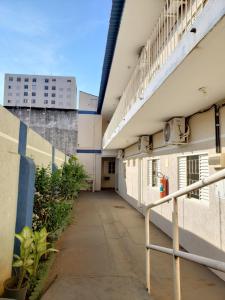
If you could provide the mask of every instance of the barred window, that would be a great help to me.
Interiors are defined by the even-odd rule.
[[[108,173],[111,174],[115,174],[115,162],[113,161],[109,161],[108,166]]]
[[[152,162],[152,185],[153,187],[157,187],[158,185],[158,178],[159,164],[159,160],[157,159],[153,159]]]
[[[198,181],[199,181],[200,176],[199,175],[199,157],[198,155],[194,155],[192,156],[188,156],[187,159],[187,184],[189,185],[194,183]],[[199,199],[199,190],[195,190],[191,192],[190,192],[188,196],[191,197],[198,199]]]

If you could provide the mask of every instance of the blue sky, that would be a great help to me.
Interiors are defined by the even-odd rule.
[[[76,76],[78,89],[97,95],[99,91],[100,80],[111,7],[111,0],[0,0],[0,103],[3,103],[3,93],[4,73],[48,74]]]

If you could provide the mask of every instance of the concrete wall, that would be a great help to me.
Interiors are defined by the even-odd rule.
[[[32,130],[27,128],[22,122],[7,110],[0,106],[0,192],[0,201],[1,205],[0,210],[0,270],[0,295],[3,288],[3,281],[11,276],[11,269],[14,247],[14,236],[16,228],[16,222],[18,226],[30,222],[32,215],[32,209],[34,178],[33,174],[34,170],[32,164],[45,166],[50,165],[51,167],[53,160],[59,167],[65,160],[65,154],[57,150],[53,151],[52,145]],[[24,203],[30,206],[25,215],[24,213]],[[24,185],[24,182],[28,182],[29,186]],[[24,177],[24,170],[28,175]],[[55,154],[53,159],[51,154]],[[23,215],[24,220],[20,219]],[[23,202],[21,206],[20,200]],[[24,178],[28,176],[31,178]],[[33,162],[29,159],[32,158]]]
[[[8,107],[8,110],[18,117],[22,121],[45,139],[49,141],[56,148],[65,153],[69,155],[75,154],[77,149],[77,131],[78,115],[76,110],[70,110],[48,109],[42,109],[32,108],[31,110],[26,108],[12,108]]]
[[[94,182],[94,189],[98,191],[101,189],[101,157],[102,149],[101,151],[102,133],[102,117],[96,113],[98,98],[94,95],[83,92],[80,92],[79,103],[78,128],[78,132],[77,153],[78,158],[85,167],[90,177]]]
[[[118,193],[139,210],[144,213],[146,205],[160,199],[159,187],[153,187],[149,185],[147,176],[148,160],[154,158],[158,158],[160,162],[160,171],[169,178],[169,188],[170,192],[178,190],[178,157],[182,155],[201,154],[215,154],[215,133],[214,110],[212,109],[204,113],[197,114],[190,119],[190,126],[191,134],[190,141],[187,145],[175,146],[168,146],[164,147],[164,141],[162,132],[153,135],[153,144],[154,150],[148,155],[142,158],[138,153],[137,144],[130,147],[125,150],[125,158],[118,161]],[[209,201],[183,197],[179,200],[179,215],[180,237],[181,245],[186,249],[191,252],[216,259],[225,260],[225,181],[209,186]],[[167,203],[154,209],[152,216],[153,222],[160,228],[169,235],[172,236],[171,224],[172,210],[172,203],[168,204]],[[220,112],[221,126],[221,133],[222,151],[225,152],[225,108],[221,108]],[[209,167],[209,175],[217,172],[213,167]],[[219,275],[225,279],[224,275]]]

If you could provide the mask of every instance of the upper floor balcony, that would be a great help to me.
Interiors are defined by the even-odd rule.
[[[119,78],[124,75],[118,74],[112,85],[112,68],[116,65],[118,60],[122,60],[122,54],[126,57],[126,52],[120,51],[120,57],[118,51],[120,41],[118,37],[105,96],[103,108],[103,119],[104,114],[111,118],[103,138],[103,148],[123,148],[137,141],[139,135],[150,134],[162,129],[163,122],[174,116],[185,115],[211,104],[215,99],[213,93],[206,98],[204,94],[205,82],[209,83],[212,78],[205,73],[206,67],[212,69],[213,74],[221,71],[218,61],[224,49],[224,42],[222,42],[221,29],[224,23],[223,19],[225,8],[223,1],[207,0],[165,0],[161,8],[161,12],[158,17],[144,46],[140,49],[137,62],[129,78],[124,87],[122,94],[117,99],[118,105],[111,110],[111,115],[107,113],[107,106],[110,102],[110,88],[124,78]],[[125,4],[119,34],[123,29],[123,18],[128,18]],[[222,81],[221,86],[217,86],[217,100],[221,100],[220,88],[222,88]],[[192,49],[202,49],[202,53],[192,55]],[[219,41],[219,49],[214,48],[216,44],[210,41]],[[189,90],[195,85],[195,94]],[[212,57],[214,61],[214,67],[210,64]],[[186,101],[185,94],[190,100]]]

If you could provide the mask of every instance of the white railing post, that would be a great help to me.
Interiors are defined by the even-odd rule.
[[[180,300],[181,298],[180,276],[180,259],[177,255],[176,257],[173,253],[173,270],[174,290],[174,300]],[[173,251],[179,251],[179,233],[178,214],[178,205],[177,198],[173,198],[173,212],[172,216],[173,226]]]
[[[150,290],[150,248],[148,248],[146,247],[146,288],[149,294],[151,293]],[[150,209],[148,209],[146,210],[145,221],[145,234],[146,246],[151,245],[150,244],[150,213]]]

